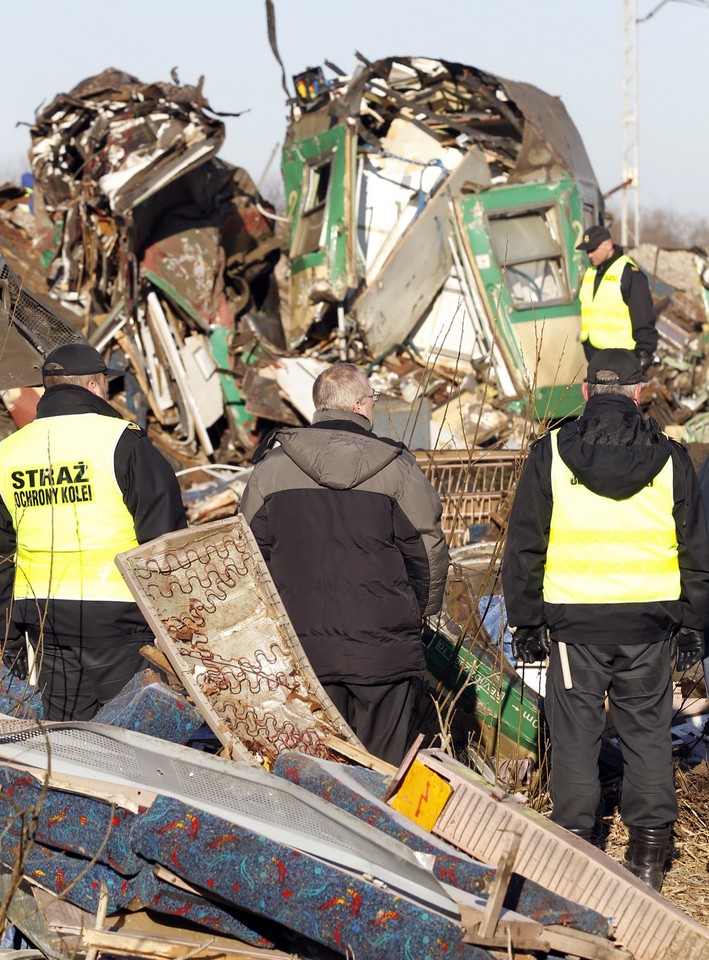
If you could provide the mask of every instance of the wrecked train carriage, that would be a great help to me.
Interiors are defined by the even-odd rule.
[[[297,94],[282,161],[288,213],[291,218],[291,309],[285,332],[287,345],[293,349],[322,328],[338,331],[342,356],[348,337],[350,352],[359,337],[370,356],[381,357],[402,345],[464,374],[491,364],[499,392],[508,399],[524,398],[533,382],[536,413],[568,414],[580,404],[579,382],[584,366],[577,295],[585,264],[575,248],[586,224],[599,220],[603,200],[579,135],[560,101],[532,86],[500,79],[469,66],[424,58],[391,58],[364,65],[351,77],[339,76],[327,83],[319,67],[296,77]]]
[[[270,277],[281,250],[263,200],[246,172],[223,162],[216,156],[224,140],[224,127],[203,96],[201,79],[197,86],[161,83],[145,84],[113,67],[58,96],[35,118],[30,155],[35,184],[34,197],[38,241],[55,297],[74,307],[89,339],[101,350],[115,349],[126,356],[126,408],[145,426],[149,418],[157,423],[178,459],[214,457],[220,445],[229,449],[249,447],[252,422],[231,374],[236,318],[277,299]]]

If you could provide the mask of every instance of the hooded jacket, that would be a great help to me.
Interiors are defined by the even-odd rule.
[[[679,599],[630,603],[551,603],[544,599],[543,584],[553,504],[551,472],[553,454],[550,434],[533,444],[517,489],[510,518],[503,562],[503,587],[510,626],[549,625],[553,639],[570,643],[601,644],[639,644],[665,640],[680,625],[702,630],[709,624],[709,540],[697,477],[685,448],[662,433],[656,421],[644,419],[632,399],[616,395],[597,395],[590,398],[582,416],[557,428],[558,454],[580,483],[596,494],[618,502],[633,496],[655,479],[671,457],[673,478],[673,515],[676,534],[681,591]]]
[[[367,418],[337,409],[317,412],[310,427],[276,430],[266,446],[279,442],[279,447],[255,454],[256,465],[239,508],[252,529],[302,646],[321,682],[388,683],[423,674],[424,658],[420,635],[422,617],[439,612],[450,558],[440,523],[442,509],[437,493],[422,473],[411,453],[402,444],[372,435]]]
[[[56,639],[69,645],[103,645],[119,637],[149,633],[149,629],[136,603],[132,600],[72,599],[49,599],[42,597],[12,601],[17,535],[10,512],[0,498],[0,615],[9,627],[8,639],[15,642],[24,630],[43,630],[45,641]],[[143,430],[133,423],[120,433],[106,470],[114,474],[115,482],[132,521],[136,541],[141,544],[187,524],[178,481],[168,462],[152,444]],[[122,419],[110,404],[83,387],[63,383],[49,388],[38,402],[36,420],[45,420],[51,436],[53,418],[62,418],[62,424],[75,419],[75,431],[90,448],[92,430],[101,429],[99,420],[86,414],[98,414],[100,418]],[[41,465],[47,462],[47,439],[38,431],[38,446],[32,466]],[[115,541],[115,533],[106,517],[106,546]],[[0,444],[0,464],[2,460],[2,444]]]

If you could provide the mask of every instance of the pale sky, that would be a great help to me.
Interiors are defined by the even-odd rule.
[[[1,8],[3,48],[0,64],[0,180],[17,179],[26,165],[29,131],[15,122],[33,120],[36,109],[84,79],[112,65],[135,75],[143,82],[170,81],[170,69],[176,66],[182,83],[194,83],[204,74],[204,93],[215,111],[250,111],[226,122],[227,138],[219,156],[246,169],[258,183],[275,146],[283,142],[288,114],[278,66],[268,44],[264,0],[125,0],[109,4],[102,0],[35,0],[30,6],[7,0]],[[584,140],[603,193],[622,180],[623,0],[495,0],[308,0],[275,0],[279,47],[288,77],[327,59],[349,73],[356,65],[355,50],[371,60],[389,56],[423,56],[461,62],[512,80],[531,83],[561,97]],[[643,209],[664,208],[688,217],[709,217],[709,7],[670,0],[638,29],[640,203]],[[640,19],[658,6],[659,0],[637,0]],[[265,179],[266,184],[278,176],[277,159]]]

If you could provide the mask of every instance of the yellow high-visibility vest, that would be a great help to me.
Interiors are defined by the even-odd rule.
[[[671,456],[651,483],[629,498],[619,501],[595,494],[577,480],[559,455],[557,431],[551,431],[552,465],[551,472],[553,504],[543,587],[544,600],[553,603],[577,603],[592,604],[666,601],[679,599],[681,590],[675,522],[673,516],[673,469]]]
[[[33,421],[0,443],[0,494],[11,515],[17,538],[14,596],[20,598],[127,601],[134,599],[114,562],[115,554],[137,547],[133,518],[125,505],[114,471],[114,452],[119,439],[129,425],[127,421],[92,413],[44,418]]]
[[[627,305],[622,298],[620,282],[626,264],[635,264],[628,256],[622,255],[608,267],[602,278],[594,298],[594,290],[597,268],[592,266],[587,269],[584,275],[579,294],[581,305],[581,341],[589,340],[592,345],[599,349],[615,348],[634,349],[635,343],[632,332],[632,323]]]

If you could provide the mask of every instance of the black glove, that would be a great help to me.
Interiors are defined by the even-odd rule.
[[[641,368],[643,374],[645,374],[648,369],[652,364],[654,359],[653,355],[647,351],[639,348],[636,352],[636,356]]]
[[[670,655],[674,663],[674,669],[679,672],[684,672],[699,662],[704,656],[705,640],[703,631],[683,626],[676,631],[670,638]]]
[[[550,654],[550,643],[547,625],[543,624],[535,627],[517,627],[513,635],[512,642],[512,653],[515,658],[525,663],[532,663],[542,661]]]
[[[3,665],[19,680],[26,680],[29,672],[26,645],[23,637],[20,641],[14,642],[6,640],[2,649]]]

